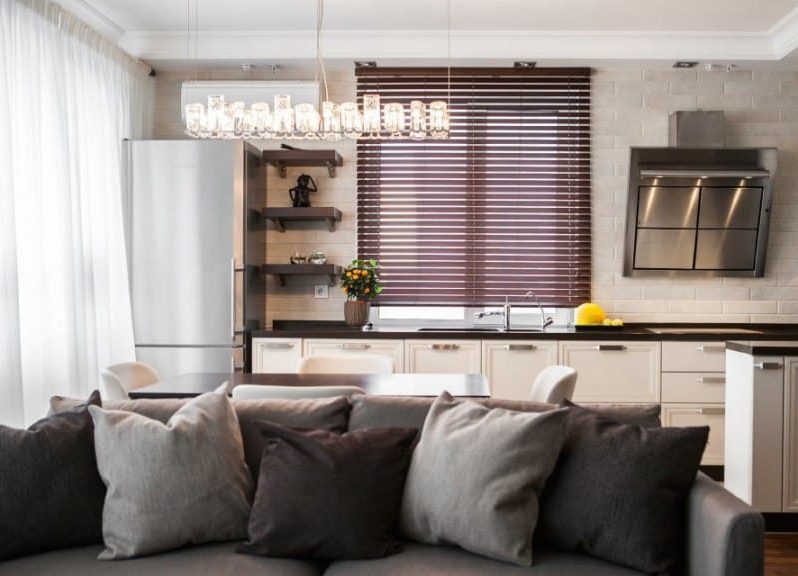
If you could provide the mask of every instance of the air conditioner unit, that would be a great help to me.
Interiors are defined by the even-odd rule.
[[[208,95],[224,95],[226,102],[242,101],[248,106],[257,102],[264,102],[273,107],[274,95],[291,95],[291,104],[308,103],[318,106],[319,90],[319,83],[314,81],[184,81],[181,87],[181,116],[184,120],[185,105],[192,103],[200,103],[207,106]]]

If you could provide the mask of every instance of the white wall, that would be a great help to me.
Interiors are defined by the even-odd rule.
[[[798,68],[786,71],[763,66],[729,72],[679,71],[657,67],[597,68],[593,77],[593,298],[611,314],[632,321],[798,322]],[[668,115],[671,111],[697,108],[726,111],[726,146],[779,147],[779,175],[775,184],[774,205],[765,278],[753,279],[725,278],[706,279],[622,278],[623,239],[630,145],[667,146]],[[356,256],[356,204],[355,145],[350,141],[334,145],[345,159],[336,179],[329,179],[324,168],[289,169],[287,179],[281,179],[271,170],[268,182],[268,203],[274,206],[290,206],[287,191],[301,172],[312,174],[321,191],[312,198],[315,206],[337,206],[344,214],[336,233],[329,233],[323,225],[267,234],[268,262],[285,262],[292,252],[324,251],[332,262],[344,264]],[[283,288],[270,280],[267,319],[342,319],[343,298],[338,287],[330,289],[330,300],[313,299],[313,280],[292,280]],[[183,138],[179,106],[179,85],[183,78],[194,78],[193,72],[158,73],[156,84],[155,138]],[[199,78],[308,78],[299,74],[210,70],[199,73]],[[340,101],[354,98],[355,80],[352,73],[338,72],[330,76],[331,96]],[[327,143],[297,142],[300,147],[330,147]],[[279,146],[273,142],[256,142],[261,147]]]

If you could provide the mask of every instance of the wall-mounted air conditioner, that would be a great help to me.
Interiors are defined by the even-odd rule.
[[[256,102],[264,102],[273,107],[274,95],[290,95],[292,105],[303,103],[310,103],[317,107],[319,95],[319,83],[314,81],[184,81],[181,87],[181,117],[184,117],[186,105],[192,103],[200,103],[207,106],[207,96],[223,94],[227,102],[243,101],[247,107]]]

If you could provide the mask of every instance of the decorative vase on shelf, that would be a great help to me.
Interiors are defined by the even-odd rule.
[[[347,300],[344,305],[344,311],[345,321],[348,326],[358,328],[367,324],[369,320],[370,308],[370,302],[367,300]]]

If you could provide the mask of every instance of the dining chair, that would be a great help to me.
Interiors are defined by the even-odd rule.
[[[531,401],[559,404],[564,400],[571,400],[573,396],[576,384],[578,374],[576,370],[570,367],[558,365],[554,365],[545,368],[539,372],[533,384],[531,392]]]
[[[154,368],[144,362],[126,362],[109,366],[101,372],[101,395],[103,399],[127,399],[129,392],[160,381],[159,377]]]
[[[349,397],[356,394],[365,394],[365,389],[355,386],[282,386],[270,385],[242,384],[234,387],[232,391],[233,400],[254,399],[299,399],[322,398],[341,396]]]
[[[339,355],[312,355],[301,358],[298,364],[297,373],[302,374],[391,374],[393,370],[393,360],[388,356],[372,354],[341,354]]]

